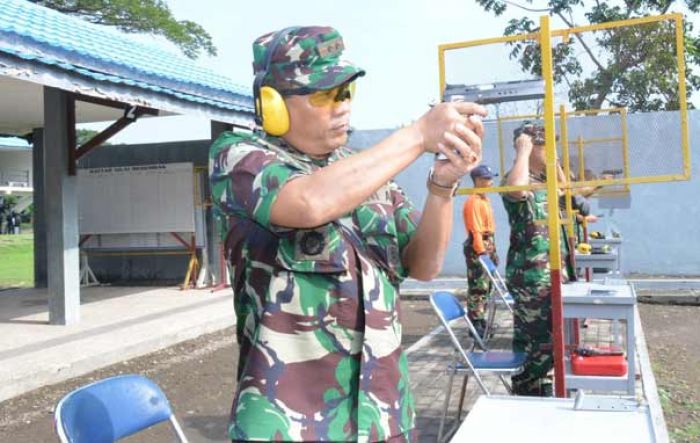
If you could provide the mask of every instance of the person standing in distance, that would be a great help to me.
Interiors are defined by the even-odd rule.
[[[497,266],[499,261],[495,243],[495,223],[492,205],[485,193],[477,193],[470,196],[465,202],[463,208],[463,218],[468,237],[463,244],[463,251],[466,263],[468,284],[467,301],[468,315],[476,330],[482,338],[486,327],[485,308],[492,290],[492,284],[478,258],[482,255],[488,255]],[[482,164],[472,170],[470,174],[476,189],[493,187],[493,178],[499,175],[493,172],[489,166]]]

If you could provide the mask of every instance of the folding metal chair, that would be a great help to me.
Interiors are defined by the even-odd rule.
[[[464,375],[455,426],[459,424],[461,416],[469,375],[473,376],[484,395],[490,395],[489,391],[482,379],[481,374],[493,374],[498,376],[508,392],[512,393],[511,387],[505,377],[515,375],[522,372],[526,354],[521,352],[501,351],[489,351],[479,336],[461,304],[454,294],[444,291],[433,293],[430,297],[431,304],[450,337],[455,349],[456,357],[448,366],[449,376],[438,434],[438,441],[442,441],[444,425],[449,404],[454,376],[458,372]],[[470,351],[466,351],[452,328],[451,323],[460,318],[464,320],[474,340]],[[482,351],[473,351],[478,346]]]
[[[125,375],[105,379],[79,388],[69,393],[60,400],[55,410],[55,425],[60,441],[64,443],[93,443],[112,442],[138,432],[156,424],[166,421],[170,422],[173,432],[180,442],[186,443],[187,439],[175,417],[164,393],[152,380],[139,375]]]
[[[489,300],[487,308],[487,319],[484,331],[484,338],[490,337],[489,333],[494,328],[497,305],[504,305],[512,315],[514,300],[509,292],[506,284],[499,272],[496,265],[488,255],[482,255],[478,257],[481,265],[491,281],[493,287],[492,294]],[[494,291],[496,296],[492,296]]]

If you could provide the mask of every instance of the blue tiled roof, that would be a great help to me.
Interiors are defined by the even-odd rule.
[[[176,97],[180,99],[235,111],[252,112],[252,101],[249,89],[234,83],[229,79],[197,64],[184,56],[172,53],[157,46],[140,42],[123,33],[109,27],[91,24],[79,18],[62,14],[50,9],[36,5],[25,0],[1,0],[0,5],[0,51],[14,56],[48,65],[97,80],[136,87]]]

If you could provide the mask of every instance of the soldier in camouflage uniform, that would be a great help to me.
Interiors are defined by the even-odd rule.
[[[511,232],[506,271],[507,286],[514,299],[514,328],[513,351],[527,353],[524,372],[512,378],[514,392],[519,395],[550,396],[552,392],[551,380],[546,376],[553,366],[551,327],[551,286],[549,256],[549,237],[547,223],[547,190],[519,191],[503,194],[503,201],[508,216]],[[546,182],[546,162],[544,142],[544,128],[526,121],[514,134],[516,155],[513,167],[505,176],[502,184],[508,186],[523,185]],[[567,280],[567,266],[562,263],[562,282]],[[563,260],[567,255],[566,249],[562,255]],[[535,223],[538,219],[545,223]],[[566,241],[562,241],[564,249]]]
[[[401,348],[401,319],[398,286],[406,276],[429,280],[439,272],[452,227],[452,197],[460,177],[469,172],[480,160],[483,107],[472,103],[446,103],[437,105],[411,125],[401,129],[379,144],[355,154],[346,148],[351,92],[347,85],[365,72],[339,58],[344,43],[336,30],[328,27],[301,27],[284,34],[270,33],[254,41],[254,72],[264,70],[268,50],[272,58],[263,82],[282,94],[291,122],[288,132],[278,137],[260,133],[223,133],[213,144],[210,153],[210,177],[214,203],[227,218],[226,253],[231,266],[240,356],[229,434],[232,440],[265,441],[404,441],[414,439],[414,401],[410,390],[406,357]],[[391,178],[426,152],[443,152],[448,160],[436,160],[428,180],[429,193],[422,217]]]

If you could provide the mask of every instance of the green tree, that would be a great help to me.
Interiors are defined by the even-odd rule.
[[[599,109],[604,106],[625,107],[633,111],[679,110],[678,77],[674,22],[664,21],[650,24],[577,34],[567,41],[553,41],[554,80],[556,84],[565,83],[568,87],[569,100],[576,109]],[[674,0],[626,0],[612,4],[599,0],[586,3],[582,0],[549,0],[547,9],[532,10],[519,5],[522,9],[559,18],[568,27],[609,22],[672,12],[671,7],[682,3]],[[693,34],[692,24],[685,22],[685,41],[687,98],[700,88],[700,77],[692,71],[700,65],[700,36]],[[539,43],[531,40],[510,43],[510,57],[518,62],[523,71],[536,76],[542,75]],[[532,18],[525,16],[509,21],[504,31],[505,35],[536,32],[540,29]],[[475,0],[483,9],[499,17],[513,3],[500,0]],[[684,0],[685,6],[692,12],[700,11],[700,0]],[[576,23],[573,16],[584,16],[587,23]]]
[[[1,197],[0,198],[0,203],[4,206],[5,210],[9,211],[12,208],[17,204],[18,198],[17,196],[13,195],[6,195]]]
[[[87,129],[77,129],[76,132],[77,146],[81,146],[92,138],[99,133],[99,131]],[[109,142],[106,142],[101,145],[109,145]]]
[[[74,15],[96,24],[114,26],[125,32],[134,33],[144,33],[162,36],[176,45],[189,58],[196,59],[202,50],[213,57],[217,52],[210,35],[197,23],[187,20],[176,20],[164,0],[27,0],[64,13]]]

